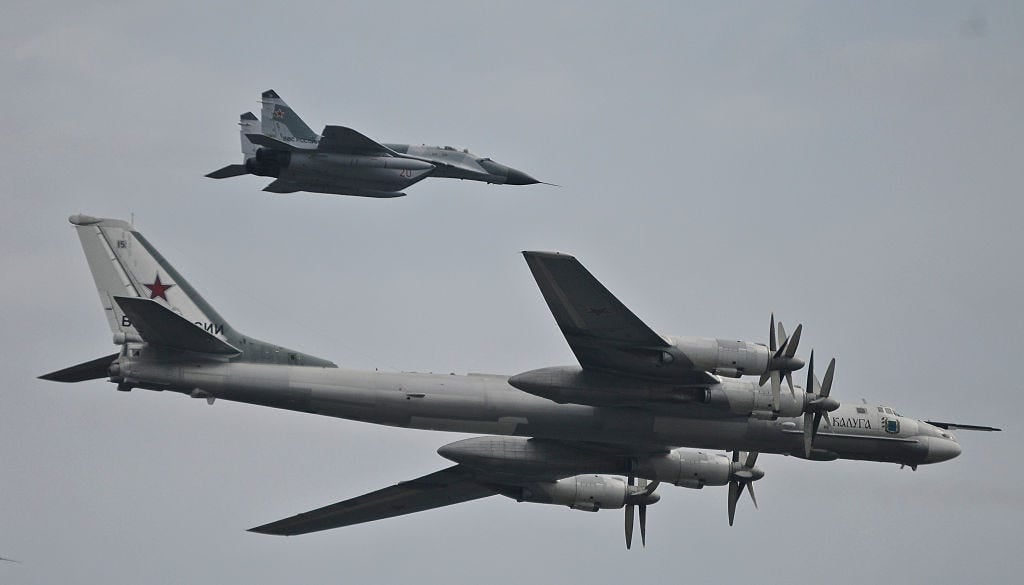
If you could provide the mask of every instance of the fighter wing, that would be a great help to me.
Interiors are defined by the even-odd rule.
[[[254,133],[244,135],[249,141],[256,145],[278,150],[295,151],[304,150],[291,144],[262,134]]]
[[[555,319],[582,367],[588,369],[656,376],[662,359],[670,344],[651,329],[625,306],[570,254],[525,251],[524,256]]]
[[[358,132],[348,127],[334,126],[329,125],[324,128],[317,150],[323,152],[369,156],[397,156],[394,151]]]
[[[497,492],[474,481],[468,471],[457,465],[434,473],[344,501],[251,529],[251,532],[276,535],[296,535],[336,528],[418,512],[495,495]]]

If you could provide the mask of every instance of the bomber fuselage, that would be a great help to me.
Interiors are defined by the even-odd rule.
[[[176,391],[200,398],[216,398],[392,426],[419,429],[605,443],[756,451],[803,456],[802,418],[737,415],[727,401],[732,397],[760,397],[770,401],[770,391],[745,380],[724,380],[709,387],[709,393],[724,397],[725,401],[697,402],[658,409],[657,403],[647,408],[561,404],[516,389],[508,383],[508,376],[365,372],[335,368],[210,361],[203,359],[188,364],[178,353],[171,359],[155,348],[131,345],[118,361],[118,375],[112,378],[125,388],[134,387]],[[903,417],[875,405],[844,405],[828,414],[815,441],[811,459],[858,459],[915,465],[943,461],[961,452],[953,434],[923,422]]]

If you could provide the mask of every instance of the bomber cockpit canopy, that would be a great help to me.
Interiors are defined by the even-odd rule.
[[[886,414],[892,416],[902,417],[903,415],[898,412],[894,409],[890,407],[886,406],[878,406],[877,409],[880,414]]]

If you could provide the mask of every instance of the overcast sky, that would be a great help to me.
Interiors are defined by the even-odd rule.
[[[7,379],[0,389],[0,555],[24,562],[0,564],[3,584],[308,583],[741,582],[979,582],[1017,580],[1021,569],[1019,528],[1024,516],[1020,431],[1023,310],[1024,6],[1017,2],[812,2],[666,3],[545,2],[227,3],[42,3],[11,0],[0,23],[2,226],[0,230],[0,359]],[[103,380],[71,385],[36,380],[40,374],[112,352],[110,337],[79,243],[65,217],[76,212],[129,219],[238,329],[357,369],[508,373],[574,362],[518,251],[538,248],[573,253],[642,319],[661,332],[766,341],[769,314],[805,327],[801,350],[838,358],[834,397],[888,403],[910,416],[1005,427],[1003,434],[959,433],[963,456],[916,472],[878,463],[814,462],[764,455],[757,512],[743,499],[733,528],[726,524],[726,488],[661,488],[662,501],[650,510],[647,550],[624,551],[621,510],[592,514],[495,498],[407,517],[289,539],[247,533],[244,529],[438,470],[448,464],[434,450],[464,435],[407,430],[140,390],[124,394]],[[265,177],[208,180],[203,174],[240,159],[236,121],[272,87],[313,127],[348,125],[380,141],[452,144],[564,186],[507,187],[429,178],[398,200],[262,193]]]

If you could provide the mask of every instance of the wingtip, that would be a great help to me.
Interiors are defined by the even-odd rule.
[[[100,223],[102,219],[87,215],[83,214],[74,214],[69,216],[68,220],[71,224],[79,226],[90,225]]]
[[[560,258],[571,258],[572,255],[556,251],[537,251],[525,250],[521,252],[524,257],[528,258],[537,257]]]

